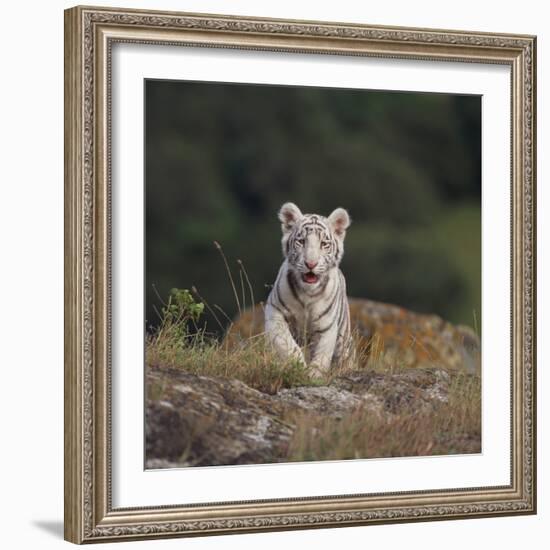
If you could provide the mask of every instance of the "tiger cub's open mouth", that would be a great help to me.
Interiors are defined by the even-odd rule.
[[[319,279],[319,278],[315,273],[311,272],[308,272],[302,275],[302,279],[305,283],[312,284],[317,283]]]

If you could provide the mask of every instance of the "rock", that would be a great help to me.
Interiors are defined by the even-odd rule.
[[[426,370],[422,369],[415,369],[398,374],[389,374],[369,371],[356,373],[339,377],[333,382],[338,388],[350,390],[357,394],[378,402],[385,413],[391,415],[408,414],[416,412],[427,412],[435,408],[442,403],[446,403],[451,379],[448,373],[441,369]]]
[[[352,329],[356,337],[359,354],[366,366],[378,365],[390,369],[394,367],[431,367],[436,366],[452,370],[457,369],[472,373],[480,371],[481,349],[479,338],[471,328],[460,325],[456,326],[435,315],[419,314],[398,306],[362,299],[349,298]],[[250,308],[234,321],[226,337],[231,345],[235,345],[242,339],[262,333],[264,329],[263,305],[257,305],[254,309]]]
[[[155,458],[161,458],[167,461],[171,461],[179,459],[183,453],[186,445],[186,441],[185,434],[189,433],[189,430],[176,410],[174,405],[168,401],[160,401],[154,402],[148,401],[146,404],[146,428],[145,432],[146,436],[146,453],[148,457]]]
[[[148,469],[194,466],[265,463],[286,461],[288,446],[296,427],[292,419],[304,415],[340,419],[358,410],[389,420],[401,414],[434,410],[447,401],[451,376],[442,369],[414,369],[398,373],[387,373],[368,370],[352,372],[338,377],[325,386],[306,386],[284,389],[273,395],[264,394],[247,386],[238,380],[192,375],[174,368],[148,367],[146,373],[148,399],[146,405],[146,463]]]
[[[288,389],[283,389],[278,392],[277,397],[289,410],[320,414],[331,417],[340,418],[348,414],[361,407],[364,403],[361,395],[357,395],[350,391],[332,386],[324,386],[322,387],[300,387]]]
[[[272,461],[273,457],[283,455],[292,430],[280,420],[283,410],[282,406],[265,395],[236,380],[191,375],[175,369],[148,368],[147,373],[148,395],[155,394],[155,388],[161,388],[162,398],[157,400],[148,399],[146,406],[146,454],[149,467],[154,468],[156,458],[196,465],[246,464]]]

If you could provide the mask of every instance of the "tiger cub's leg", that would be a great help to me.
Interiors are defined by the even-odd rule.
[[[313,331],[310,344],[310,365],[315,375],[320,376],[324,376],[330,369],[334,354],[338,332],[336,323],[327,330],[320,332]]]
[[[302,351],[292,336],[289,325],[281,312],[268,303],[265,307],[265,329],[267,338],[278,355],[284,359],[297,359],[300,363],[305,364],[305,359]]]
[[[339,366],[348,366],[355,362],[356,356],[356,352],[351,332],[350,316],[349,311],[349,305],[346,299],[344,304],[345,314],[338,332],[333,360],[333,364]]]

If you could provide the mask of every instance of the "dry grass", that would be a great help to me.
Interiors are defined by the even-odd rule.
[[[292,418],[296,428],[289,447],[288,461],[335,460],[362,458],[419,456],[430,455],[472,453],[481,452],[481,389],[479,377],[459,374],[453,376],[449,391],[448,402],[426,412],[405,412],[401,414],[378,416],[367,410],[361,409],[341,419],[334,419],[313,415],[305,415]]]
[[[282,388],[313,384],[308,369],[298,362],[282,362],[269,348],[262,337],[258,337],[238,347],[230,348],[222,343],[194,338],[183,342],[176,342],[168,337],[161,338],[149,337],[146,346],[146,364],[151,367],[158,365],[181,369],[192,374],[237,379],[249,386],[265,393],[273,394]]]
[[[175,289],[162,309],[161,323],[155,333],[146,335],[146,367],[162,366],[180,369],[192,374],[238,379],[249,386],[265,393],[274,394],[280,389],[294,386],[315,384],[307,368],[297,361],[282,361],[267,344],[262,334],[231,345],[226,341],[220,341],[196,327],[196,322],[202,311],[202,304],[197,304],[188,292]]]
[[[363,368],[375,368],[371,361],[367,362],[367,352],[360,348],[350,363],[335,367],[322,379],[313,377],[309,368],[294,360],[283,361],[268,344],[263,334],[245,338],[220,341],[199,330],[192,333],[182,326],[182,319],[167,321],[165,316],[162,324],[156,332],[146,336],[146,365],[155,367],[159,365],[181,369],[191,374],[238,379],[253,388],[272,395],[282,388],[309,385],[325,385],[345,373]],[[309,350],[303,349],[306,358]]]

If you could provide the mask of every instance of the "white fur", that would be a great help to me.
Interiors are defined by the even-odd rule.
[[[265,310],[265,328],[267,337],[277,352],[285,359],[295,359],[305,364],[307,358],[316,375],[321,375],[327,372],[333,364],[349,359],[351,348],[349,310],[344,276],[338,267],[343,255],[343,245],[346,231],[350,224],[350,219],[346,210],[337,207],[328,218],[315,214],[303,214],[294,203],[285,203],[279,212],[282,232],[282,247],[285,258],[267,302]]]

